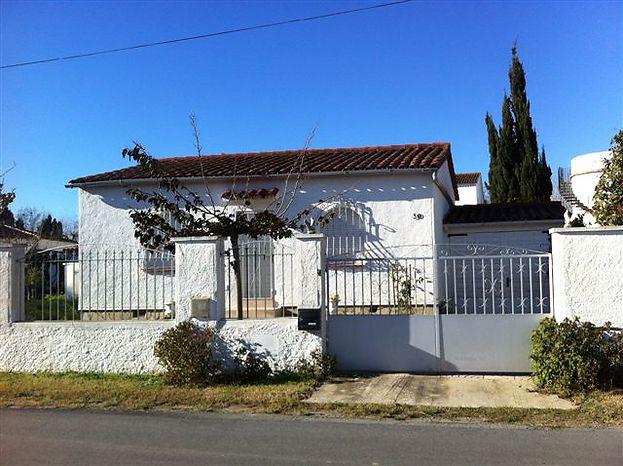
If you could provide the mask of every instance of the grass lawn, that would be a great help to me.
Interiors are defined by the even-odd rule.
[[[574,398],[579,408],[572,410],[548,410],[505,408],[441,408],[398,405],[385,405],[309,404],[302,401],[314,390],[315,382],[286,379],[279,379],[247,385],[220,384],[203,388],[171,387],[165,384],[161,375],[143,376],[87,374],[48,374],[0,373],[0,407],[79,408],[129,410],[152,410],[223,411],[366,418],[423,419],[438,421],[508,423],[544,427],[598,427],[614,426],[623,427],[623,391],[611,392],[595,392]]]

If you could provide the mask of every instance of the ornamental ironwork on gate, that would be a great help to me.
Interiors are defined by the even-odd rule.
[[[479,244],[462,244],[392,248],[385,248],[382,252],[364,251],[357,256],[327,258],[325,272],[327,299],[330,314],[344,315],[351,314],[386,315],[401,314],[432,315],[436,313],[463,315],[543,314],[551,313],[551,258],[549,253],[519,248]],[[418,254],[404,254],[407,249]]]

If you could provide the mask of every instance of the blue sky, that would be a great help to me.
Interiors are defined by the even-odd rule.
[[[329,19],[130,52],[0,71],[0,161],[3,171],[15,163],[4,182],[18,194],[12,210],[32,205],[62,218],[76,217],[77,194],[63,186],[72,178],[127,166],[119,152],[136,139],[157,156],[193,155],[194,151],[188,116],[193,111],[198,117],[205,154],[300,148],[313,127],[318,127],[312,147],[344,147],[440,141],[450,141],[457,171],[482,171],[486,176],[488,153],[484,115],[488,110],[499,123],[513,41],[518,40],[519,55],[525,67],[535,126],[551,167],[566,166],[574,155],[608,148],[611,137],[623,126],[623,2],[561,2],[444,1],[418,2]],[[338,1],[123,2],[119,1],[24,2],[0,1],[0,64],[6,64],[143,43],[370,5],[378,2]]]

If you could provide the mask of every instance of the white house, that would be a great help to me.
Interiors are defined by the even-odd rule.
[[[341,303],[355,310],[364,304],[374,310],[400,301],[400,282],[421,293],[408,299],[428,309],[434,299],[433,257],[440,248],[475,243],[541,251],[550,251],[548,228],[562,226],[563,208],[558,203],[497,205],[484,203],[480,173],[455,175],[449,142],[354,148],[321,149],[166,158],[158,159],[161,169],[179,180],[209,203],[223,209],[242,208],[250,213],[266,209],[283,210],[286,217],[293,218],[301,211],[311,210],[299,229],[323,234],[327,237],[326,256],[331,262],[328,274],[332,294],[341,296]],[[149,172],[138,166],[74,179],[67,186],[79,188],[79,232],[83,289],[96,289],[85,284],[90,281],[103,284],[96,291],[82,293],[79,309],[95,311],[136,307],[146,314],[167,308],[172,303],[174,277],[171,260],[157,253],[143,251],[134,235],[134,226],[128,212],[139,207],[126,193],[127,189],[158,190],[159,181],[151,178]],[[291,285],[276,286],[274,282],[291,277],[293,255],[286,244],[265,239],[247,243],[244,247],[242,287],[247,311],[254,315],[261,307],[264,315],[275,308],[295,307],[295,294]],[[231,269],[226,278],[229,310],[233,310],[236,302]],[[361,262],[389,259],[398,259],[398,265],[372,265],[361,266]],[[320,228],[315,220],[321,215],[332,215],[332,221]],[[466,205],[459,205],[462,188]]]
[[[319,230],[314,221],[320,215],[333,215],[332,221],[319,231],[327,236],[327,257],[393,257],[419,254],[426,247],[428,257],[432,248],[447,241],[443,228],[443,219],[458,198],[458,193],[449,143],[433,143],[375,147],[289,151],[168,158],[158,160],[162,169],[181,180],[187,187],[201,195],[206,203],[214,202],[218,208],[244,208],[250,212],[267,209],[285,210],[285,217],[293,218],[301,211],[312,209],[303,229]],[[109,292],[83,293],[80,305],[82,310],[136,306],[146,312],[165,308],[172,299],[174,274],[166,261],[158,256],[148,265],[140,250],[129,211],[138,207],[125,192],[135,186],[147,191],[158,189],[158,180],[150,179],[149,173],[136,166],[115,171],[71,180],[68,186],[79,188],[79,234],[82,257],[81,281],[107,282],[113,277],[123,276],[126,289],[122,290],[120,285],[113,287],[115,297]],[[287,248],[266,239],[261,242],[250,242],[245,248],[243,286],[244,297],[254,299],[253,312],[259,307],[273,309],[273,299],[279,289],[284,288],[279,299],[282,308],[293,299],[286,297],[289,286],[276,287],[271,283],[281,276],[286,276],[292,260]],[[229,308],[236,302],[228,274]],[[129,297],[130,283],[140,284],[139,292]],[[113,253],[118,267],[113,272],[108,265]],[[100,286],[97,290],[110,290],[111,286]],[[149,293],[156,289],[164,289],[163,293]]]
[[[477,172],[470,172],[468,173],[457,173],[456,178],[459,194],[459,198],[455,203],[455,205],[468,205],[481,204],[485,203],[484,193],[481,173]]]

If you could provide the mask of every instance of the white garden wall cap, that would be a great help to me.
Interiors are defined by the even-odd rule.
[[[63,327],[76,327],[98,329],[109,327],[138,328],[151,327],[160,327],[167,328],[175,325],[175,321],[171,320],[119,320],[117,321],[112,320],[108,321],[42,321],[20,322],[13,322],[8,325],[27,327],[42,327],[46,328]]]
[[[623,226],[590,226],[588,227],[577,227],[555,228],[550,229],[549,232],[551,234],[596,234],[605,233],[603,234],[621,232],[623,235]]]
[[[294,233],[293,231],[293,237],[299,240],[314,240],[321,239],[325,237],[325,235],[321,233],[307,233],[295,231]]]
[[[216,236],[185,236],[181,237],[171,237],[171,241],[175,243],[198,243],[215,242],[222,238]]]

